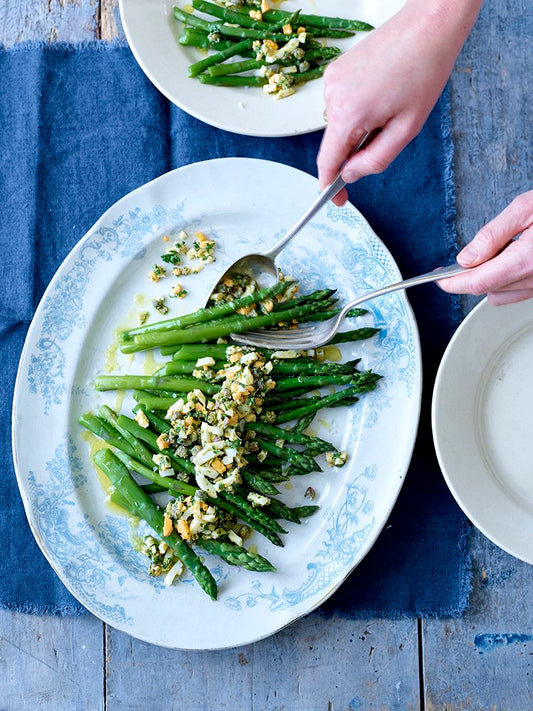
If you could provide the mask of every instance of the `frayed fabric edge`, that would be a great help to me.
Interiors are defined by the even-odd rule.
[[[30,40],[24,41],[8,46],[4,44],[0,45],[0,52],[7,54],[15,54],[38,50],[42,50],[67,53],[75,52],[82,50],[89,52],[98,52],[111,49],[116,50],[127,48],[129,44],[123,39],[106,40],[92,39],[81,41],[77,43],[59,42],[48,42],[37,40]]]
[[[0,609],[9,612],[32,615],[64,617],[69,616],[84,616],[90,614],[88,610],[83,606],[72,604],[58,605],[60,604],[48,605],[42,605],[27,603],[22,604],[12,603],[0,603]]]

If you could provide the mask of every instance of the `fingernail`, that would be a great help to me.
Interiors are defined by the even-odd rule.
[[[479,261],[480,257],[479,253],[476,248],[472,245],[468,245],[459,253],[457,257],[457,261],[463,266],[469,266]]]

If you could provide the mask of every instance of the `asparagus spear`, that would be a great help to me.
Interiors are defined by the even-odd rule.
[[[375,28],[366,22],[344,18],[323,16],[310,14],[300,14],[299,21],[302,25],[312,28],[339,28],[352,31],[369,31]],[[288,18],[291,14],[289,11],[270,9],[263,14],[263,20],[274,22],[278,22]],[[317,36],[325,36],[317,31]]]
[[[317,290],[308,294],[295,297],[289,301],[276,303],[274,305],[273,310],[278,310],[289,307],[291,308],[312,302],[327,301],[335,294],[336,290],[334,289],[320,289],[322,290]]]
[[[258,572],[276,571],[275,567],[266,559],[260,555],[252,552],[240,546],[236,545],[224,540],[220,540],[200,538],[195,543],[209,553],[219,556],[224,560],[231,565],[243,567],[248,570]]]
[[[306,505],[298,507],[294,507],[292,510],[299,518],[303,518],[311,516],[319,510],[319,506],[313,505]]]
[[[162,452],[157,443],[158,435],[147,428],[144,428],[134,420],[124,415],[118,416],[118,423],[124,431],[128,431],[130,435],[146,443],[152,452],[157,454]],[[195,468],[193,463],[176,455],[170,448],[163,450],[166,455],[184,471],[194,475]]]
[[[323,408],[329,407],[333,404],[347,397],[351,397],[374,389],[377,381],[381,376],[370,372],[362,374],[366,377],[360,379],[358,383],[340,391],[325,396],[300,408],[280,413],[276,418],[276,424],[281,424],[296,419],[298,419],[313,412],[314,413]]]
[[[282,459],[284,459],[307,471],[322,471],[318,464],[310,457],[289,447],[281,447],[267,440],[257,439],[255,441],[261,449]]]
[[[206,70],[210,66],[224,62],[227,59],[238,54],[241,54],[251,48],[252,40],[245,40],[231,46],[194,63],[188,67],[188,73],[190,77],[194,77]]]
[[[129,443],[114,427],[110,427],[106,422],[92,413],[85,413],[79,417],[78,421],[82,426],[105,441],[113,447],[120,449],[133,457],[137,456],[135,450]]]
[[[340,49],[333,47],[320,47],[308,49],[303,57],[297,60],[293,58],[272,63],[268,62],[264,59],[260,59],[250,58],[235,62],[215,64],[208,68],[209,75],[214,77],[218,76],[234,74],[258,69],[264,66],[272,67],[277,64],[283,66],[287,66],[296,65],[303,61],[307,62],[321,60],[329,62],[334,59],[340,54]]]
[[[178,43],[183,46],[193,46],[204,49],[209,49],[222,50],[235,45],[235,43],[230,40],[216,40],[210,39],[210,35],[205,31],[198,29],[186,28],[183,33],[178,39]]]
[[[201,83],[219,86],[227,86],[234,87],[243,86],[260,87],[266,85],[268,82],[268,78],[259,76],[235,75],[232,74],[219,76],[212,76],[208,74],[204,74],[197,76]]]
[[[299,12],[298,19],[300,24],[312,27],[323,27],[347,29],[354,31],[368,31],[375,28],[371,25],[362,21],[352,19],[311,14],[303,15]],[[262,20],[271,23],[288,22],[291,18],[291,11],[277,10],[270,9],[262,13]],[[241,14],[248,14],[250,10],[249,5],[235,6],[234,11]]]
[[[205,0],[192,0],[192,7],[197,10],[206,14],[211,15],[226,22],[236,24],[242,27],[246,27],[261,30],[266,30],[271,31],[272,27],[271,23],[255,20],[247,14],[235,12],[226,7],[214,4]]]
[[[216,384],[193,378],[181,378],[161,376],[114,375],[100,375],[95,380],[95,386],[97,390],[101,391],[123,389],[133,389],[166,390],[174,392],[181,392],[185,393],[194,390],[199,390],[204,393],[209,394],[214,394],[220,390],[220,386]]]
[[[244,511],[247,515],[271,531],[277,533],[288,533],[279,524],[260,508],[254,506],[244,497],[240,494],[228,491],[220,492],[220,496]]]
[[[159,377],[163,376],[178,375],[190,375],[197,368],[195,360],[187,361],[175,361],[169,361],[156,371],[153,375]],[[215,369],[219,369],[224,363],[224,361],[220,361],[212,367]]]
[[[279,494],[278,489],[269,481],[268,481],[259,475],[249,471],[245,471],[242,475],[244,481],[255,491],[266,496],[274,496]]]
[[[168,345],[173,345],[206,342],[222,337],[226,337],[233,333],[240,333],[253,329],[274,325],[280,322],[289,322],[293,319],[305,316],[309,317],[317,310],[317,306],[314,302],[291,309],[248,317],[238,315],[220,319],[210,324],[193,325],[188,328],[178,329],[161,333],[155,332],[142,333],[134,336],[134,345],[124,344],[120,347],[123,352],[129,352]]]
[[[323,387],[329,385],[338,385],[353,384],[359,381],[361,373],[343,374],[338,374],[334,373],[330,375],[302,375],[295,377],[276,380],[276,392],[280,392],[297,388],[304,388],[308,390]]]
[[[135,437],[127,430],[122,427],[118,422],[118,416],[112,409],[105,405],[99,409],[99,416],[109,424],[110,426],[126,440],[134,452],[133,456],[147,466],[151,467],[153,465],[151,452]]]
[[[293,410],[318,402],[323,396],[318,395],[306,398],[294,399],[279,402],[269,403],[265,406],[265,411],[272,411],[276,413],[284,411]],[[329,405],[330,408],[350,406],[357,402],[358,398],[347,395],[347,396]]]
[[[311,424],[315,417],[316,413],[312,412],[299,418],[296,424],[293,429],[293,434],[300,434],[304,432]]]
[[[145,411],[167,411],[176,401],[177,397],[163,397],[157,396],[145,391],[139,390],[134,390],[132,394],[134,398],[143,409]]]
[[[356,359],[342,363],[322,362],[318,361],[304,362],[298,359],[292,360],[274,360],[274,364],[272,372],[275,375],[291,374],[304,375],[316,375],[347,374],[356,372],[356,366],[360,361],[360,359]]]
[[[294,523],[300,524],[300,520],[299,515],[295,514],[294,510],[289,507],[282,502],[276,499],[271,499],[269,506],[268,504],[269,513],[276,518],[280,519],[287,520]]]
[[[234,314],[237,310],[273,298],[287,288],[290,283],[278,281],[272,286],[261,289],[251,294],[228,301],[221,302],[211,307],[202,308],[194,312],[181,316],[123,331],[119,335],[119,340],[128,341],[137,335],[171,331],[196,324],[212,321],[230,314]]]
[[[178,535],[174,530],[170,536],[164,535],[164,518],[163,513],[135,481],[128,470],[116,456],[108,449],[100,449],[93,454],[93,461],[106,475],[139,517],[146,521],[159,537],[168,544],[183,563],[191,572],[201,587],[214,601],[217,597],[217,589],[216,582],[211,574],[191,548]]]
[[[362,328],[356,329],[344,332],[338,333],[329,341],[328,345],[350,342],[367,339],[378,333],[382,329],[369,327],[364,327]]]
[[[289,442],[303,445],[306,447],[312,447],[318,453],[335,450],[335,447],[330,443],[317,437],[313,437],[275,426],[258,421],[247,423],[247,429],[254,431],[276,440],[283,439]]]
[[[197,29],[205,31],[207,33],[211,33],[213,30],[213,24],[191,13],[185,12],[176,6],[174,6],[172,10],[175,19],[181,22],[186,26],[193,27]]]
[[[202,74],[197,77],[202,83],[223,86],[262,86],[268,83],[268,78],[259,76],[224,75],[222,76],[211,76],[208,74]],[[292,79],[292,83],[299,84],[319,78],[323,74],[326,65],[320,65],[305,72],[301,72],[290,75]]]

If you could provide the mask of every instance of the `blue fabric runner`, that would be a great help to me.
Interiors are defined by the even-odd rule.
[[[0,72],[4,82],[0,102],[0,191],[2,210],[0,225],[1,352],[0,395],[5,412],[10,406],[17,364],[30,320],[47,285],[67,253],[111,204],[133,189],[171,169],[203,159],[228,156],[258,157],[285,163],[316,175],[316,159],[321,133],[291,138],[262,139],[245,137],[212,128],[171,105],[147,81],[125,46],[96,44],[73,47],[25,45],[0,53]],[[418,441],[407,480],[390,519],[373,550],[343,586],[321,609],[321,613],[357,616],[457,616],[466,608],[470,586],[467,522],[446,489],[432,447],[429,406],[437,363],[461,316],[458,300],[429,285],[409,293],[421,332],[424,369],[424,401]],[[452,261],[455,253],[453,174],[447,98],[443,96],[422,132],[384,174],[366,179],[349,188],[350,197],[388,246],[406,277]],[[0,534],[4,550],[0,585],[0,606],[17,611],[58,614],[81,613],[84,608],[67,592],[42,555],[29,530],[15,480],[11,454],[9,416],[1,421]]]

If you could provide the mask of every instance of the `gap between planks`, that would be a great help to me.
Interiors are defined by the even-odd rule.
[[[98,7],[96,12],[97,16],[97,39],[108,41],[114,40],[118,35],[118,30],[116,18],[117,4],[117,0],[102,0],[98,3]]]

